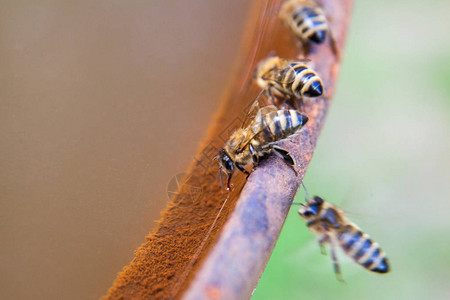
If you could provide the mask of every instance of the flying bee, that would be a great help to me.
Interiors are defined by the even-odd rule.
[[[340,274],[340,268],[337,260],[336,251],[336,246],[340,246],[347,255],[360,265],[370,271],[378,273],[385,273],[389,272],[389,266],[386,254],[382,251],[377,243],[372,241],[368,235],[362,231],[353,223],[346,218],[344,212],[337,207],[325,201],[318,196],[314,196],[304,204],[298,211],[301,217],[307,221],[307,227],[318,236],[318,241],[324,254],[324,244],[330,244],[331,255],[336,275],[339,280],[343,281]]]
[[[299,131],[308,121],[308,117],[296,110],[278,109],[275,106],[271,105],[258,109],[254,118],[250,112],[242,127],[234,132],[225,143],[223,149],[219,151],[217,158],[219,161],[220,177],[222,182],[222,169],[227,175],[227,186],[229,191],[231,188],[230,181],[236,167],[248,176],[250,174],[243,166],[253,163],[254,169],[259,163],[260,159],[273,151],[277,154],[282,157],[285,162],[295,170],[294,166],[295,164],[294,160],[288,151],[276,145],[276,143],[293,135]]]
[[[258,85],[263,88],[269,98],[274,100],[276,96],[283,98],[289,98],[316,97],[322,95],[324,89],[322,81],[315,71],[310,68],[300,60],[288,60],[273,56],[262,60],[258,65],[255,71],[255,78]]]
[[[335,54],[339,54],[333,37],[331,34],[326,16],[324,12],[315,0],[287,0],[280,9],[279,16],[283,21],[294,33],[299,39],[305,48],[305,55],[309,52],[310,43],[321,44],[325,41],[327,33],[330,33],[330,40],[332,48]]]

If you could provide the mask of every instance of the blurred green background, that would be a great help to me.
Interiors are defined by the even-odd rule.
[[[309,193],[318,195],[348,211],[348,217],[372,237],[387,252],[392,268],[391,274],[383,275],[368,272],[340,253],[339,257],[346,285],[339,283],[334,276],[330,257],[321,255],[315,238],[297,214],[298,206],[292,206],[272,256],[253,296],[253,300],[272,299],[450,299],[450,246],[449,189],[450,173],[450,41],[449,1],[355,1],[355,5],[336,94],[305,179]],[[298,191],[296,202],[303,201],[305,192]]]
[[[168,185],[175,176],[186,171],[219,103],[239,47],[251,0],[139,1],[18,1],[10,0],[1,2],[0,26],[0,171],[0,299],[98,299],[105,294],[119,271],[133,259],[133,252],[153,229],[168,201]],[[310,193],[319,195],[348,211],[351,219],[381,244],[391,260],[392,273],[387,275],[372,274],[340,255],[346,286],[334,278],[330,257],[321,255],[313,234],[309,232],[293,206],[266,270],[254,294],[255,299],[450,299],[447,282],[450,277],[449,183],[450,38],[450,1],[378,1],[356,0],[337,91],[305,181]],[[301,191],[296,202],[304,199]]]

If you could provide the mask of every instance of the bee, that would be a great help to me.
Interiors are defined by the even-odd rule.
[[[253,162],[254,169],[259,163],[261,158],[267,155],[273,151],[281,157],[296,172],[294,167],[295,163],[293,158],[287,150],[279,147],[276,143],[293,135],[299,131],[308,121],[308,117],[304,114],[296,110],[280,109],[279,111],[275,106],[269,105],[256,110],[256,116],[254,117],[249,113],[241,128],[235,131],[225,143],[223,149],[219,151],[217,158],[219,161],[219,169],[221,181],[223,186],[222,175],[222,169],[227,175],[227,189],[231,191],[230,180],[236,168],[248,176],[251,174],[243,167]],[[251,107],[255,108],[255,104]]]
[[[323,254],[324,252],[324,244],[330,244],[331,256],[337,278],[342,281],[340,270],[335,251],[336,246],[340,246],[346,254],[358,264],[370,271],[378,273],[385,273],[389,272],[389,267],[388,260],[384,251],[380,249],[379,245],[371,240],[369,236],[360,229],[353,223],[346,218],[344,212],[337,207],[325,201],[318,196],[314,196],[301,207],[298,212],[302,218],[307,221],[307,227],[318,236],[318,241]]]
[[[309,51],[310,43],[321,44],[326,40],[326,35],[330,32],[327,19],[324,12],[315,0],[287,0],[281,7],[279,15],[283,21],[294,33],[305,47],[306,55]],[[334,52],[337,53],[337,50],[334,39],[330,33],[330,40]]]
[[[255,71],[255,78],[258,85],[263,88],[268,97],[273,100],[276,96],[285,98],[317,97],[323,94],[324,89],[322,81],[315,71],[310,68],[301,61],[295,60],[287,60],[274,56],[276,57],[268,57],[259,63]]]

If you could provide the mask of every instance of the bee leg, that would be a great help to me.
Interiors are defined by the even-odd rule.
[[[250,143],[249,145],[249,149],[252,155],[253,165],[254,163],[254,169],[259,163],[259,157],[256,152],[252,144]]]
[[[229,173],[227,180],[227,190],[230,191],[232,190],[232,186],[230,184],[232,175],[230,174]]]
[[[298,173],[295,168],[295,162],[293,158],[288,151],[278,146],[274,145],[272,145],[272,149],[276,151],[283,159],[289,166],[291,166],[297,177],[298,175]]]
[[[329,236],[327,235],[325,235],[319,239],[318,242],[320,247],[321,253],[322,255],[326,255],[327,254],[326,252],[325,245],[328,241],[329,243]]]
[[[278,100],[278,98],[273,95],[272,90],[274,87],[270,85],[266,90],[266,93],[267,97],[271,103],[272,105],[279,106],[280,104]]]
[[[331,30],[329,30],[329,33],[330,45],[333,52],[337,58],[339,61],[341,57],[341,55],[339,49],[337,45],[336,40],[333,35]]]
[[[306,57],[311,51],[311,43],[309,42],[302,42],[303,56]]]
[[[339,61],[341,57],[341,55],[337,45],[336,40],[334,36],[330,27],[331,26],[329,26],[328,31],[330,45],[334,55],[336,56]],[[328,24],[329,24],[333,21],[333,17],[331,15],[327,14],[326,13],[326,17]]]
[[[290,97],[292,98],[288,98],[290,99],[288,100],[290,104],[295,110],[300,111],[301,111],[297,101],[298,100],[302,101],[302,98],[298,99],[294,98],[296,97]]]
[[[245,171],[245,169],[242,165],[235,163],[237,164],[235,164],[238,169],[242,172],[247,175],[246,177],[247,179],[250,174],[246,169]]]
[[[336,249],[333,243],[331,243],[330,246],[331,257],[333,262],[334,271],[337,279],[342,283],[345,283],[345,281],[343,280],[336,254]]]

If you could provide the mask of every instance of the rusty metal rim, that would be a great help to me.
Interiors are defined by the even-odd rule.
[[[324,46],[314,47],[310,57],[315,64],[315,69],[321,76],[327,88],[327,97],[305,102],[305,109],[310,119],[305,129],[299,134],[283,142],[283,147],[289,150],[295,159],[298,167],[298,176],[278,158],[274,156],[266,160],[251,174],[240,195],[235,209],[223,228],[218,241],[210,252],[207,258],[196,274],[195,278],[183,295],[183,299],[241,299],[250,297],[267,263],[288,212],[291,203],[302,180],[313,154],[335,86],[339,62],[336,56],[329,47]],[[352,1],[346,0],[323,0],[324,10],[332,13],[331,27],[339,49],[342,50],[350,15]]]

